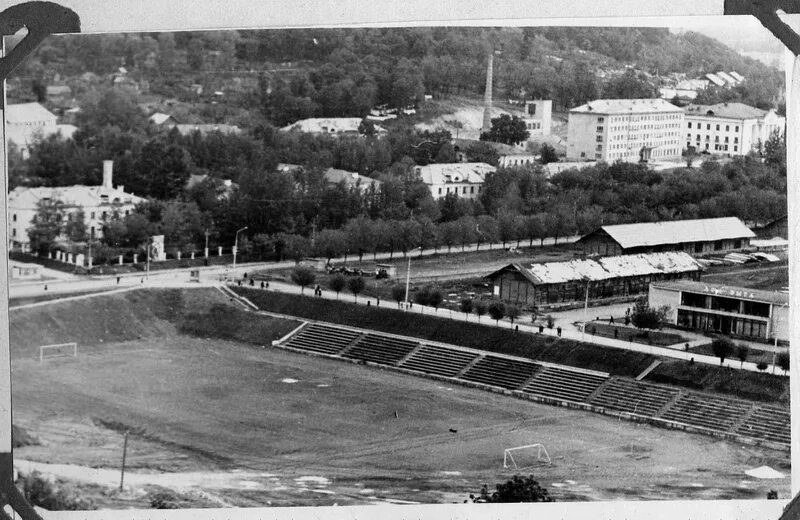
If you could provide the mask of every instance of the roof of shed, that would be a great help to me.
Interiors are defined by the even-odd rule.
[[[626,224],[603,226],[580,239],[583,240],[599,231],[605,232],[624,249],[636,247],[711,241],[730,239],[751,238],[756,236],[741,220],[735,217],[725,217],[721,218],[684,220]]]

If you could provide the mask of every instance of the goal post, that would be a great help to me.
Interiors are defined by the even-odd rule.
[[[45,358],[58,357],[77,357],[77,342],[68,342],[70,343],[65,343],[45,345],[39,346],[39,353],[40,363],[44,361]]]
[[[510,467],[514,469],[525,469],[540,465],[550,465],[551,461],[550,457],[545,447],[539,443],[534,444],[509,448],[504,450],[503,463],[503,468],[506,469]]]

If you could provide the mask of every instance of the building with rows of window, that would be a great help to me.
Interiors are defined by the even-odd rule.
[[[785,127],[785,118],[779,115],[773,110],[763,110],[740,103],[722,103],[714,105],[692,105],[685,107],[685,147],[696,151],[729,155],[745,155],[767,141],[773,133],[783,134]]]
[[[17,187],[8,194],[8,228],[10,249],[26,252],[31,250],[28,232],[34,222],[40,201],[60,201],[63,205],[64,219],[69,220],[77,217],[82,210],[88,239],[102,239],[103,225],[115,215],[126,216],[140,203],[146,199],[125,192],[124,186],[113,187],[112,182],[113,161],[103,161],[103,183],[99,186],[86,186],[80,185],[61,187]]]
[[[672,161],[681,159],[683,145],[684,111],[662,99],[621,99],[619,100],[595,100],[571,110],[569,114],[567,146],[567,161],[593,160],[610,162],[621,161],[634,162],[651,160],[660,161]]]
[[[788,305],[790,296],[785,293],[710,284],[698,281],[684,280],[651,283],[649,291],[649,305],[655,307],[669,306],[667,322],[685,329],[717,333],[750,339],[789,341]]]
[[[433,163],[428,165],[415,167],[415,172],[428,187],[435,200],[443,198],[450,194],[467,199],[474,199],[479,198],[487,174],[497,171],[495,167],[485,163],[473,162],[471,163]]]

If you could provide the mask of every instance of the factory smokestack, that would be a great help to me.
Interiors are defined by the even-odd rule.
[[[485,92],[482,132],[488,132],[491,128],[491,118],[492,96],[493,72],[493,59],[494,53],[490,51],[488,58]]]

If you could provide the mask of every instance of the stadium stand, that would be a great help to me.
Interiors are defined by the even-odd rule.
[[[608,377],[607,375],[595,374],[551,366],[543,366],[525,386],[522,391],[527,393],[577,402],[582,402],[604,382]]]
[[[404,338],[366,331],[360,331],[312,322],[284,341],[283,345],[291,348],[408,369],[422,373],[454,378],[534,395],[578,403],[586,403],[604,409],[650,417],[654,422],[669,421],[721,433],[734,434],[760,441],[790,445],[790,410],[750,401],[660,385],[573,368],[494,355],[453,346],[424,344],[412,338]]]
[[[511,390],[517,389],[524,383],[539,369],[540,365],[527,362],[487,355],[479,360],[460,377],[465,380],[500,387]]]
[[[341,354],[343,357],[362,360],[390,366],[396,365],[419,346],[419,342],[389,336],[367,333],[361,338],[350,348]]]
[[[665,410],[661,413],[660,417],[666,419],[722,432],[728,432],[739,418],[743,416],[751,408],[751,403],[741,400],[731,399],[709,394],[702,394],[694,392],[688,392],[683,394]]]
[[[736,432],[741,435],[780,443],[789,444],[791,439],[791,418],[788,410],[782,409],[776,407],[763,405],[757,405],[751,414],[737,427]]]
[[[666,387],[622,378],[614,377],[601,387],[597,393],[588,400],[590,404],[610,409],[647,416],[653,417],[680,393],[679,389]]]
[[[414,370],[425,373],[448,377],[455,377],[474,360],[478,357],[477,353],[429,345],[423,345],[420,349],[415,352],[406,360],[402,362],[401,367],[407,369]]]
[[[335,355],[341,352],[362,334],[358,332],[319,324],[309,324],[288,340],[285,344],[287,347],[331,355]]]

